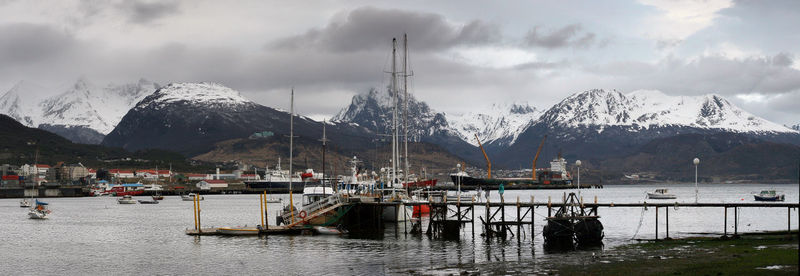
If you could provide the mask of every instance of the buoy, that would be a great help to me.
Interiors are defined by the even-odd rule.
[[[299,216],[302,220],[303,219],[305,218],[307,213],[306,212],[305,210],[299,212]]]

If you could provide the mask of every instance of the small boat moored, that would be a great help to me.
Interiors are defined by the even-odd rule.
[[[668,192],[668,189],[656,189],[655,192],[648,192],[647,195],[648,199],[676,199],[675,195]]]
[[[24,199],[20,201],[20,207],[23,208],[28,208],[32,206],[31,202],[26,199]]]
[[[41,202],[37,200],[35,200],[35,207],[31,208],[28,214],[30,219],[46,219],[47,217],[51,212],[51,211],[48,207],[49,204],[45,202]]]
[[[200,195],[194,193],[190,193],[187,195],[181,195],[181,199],[184,201],[194,201],[194,198],[198,196],[199,196],[198,200],[204,200],[204,197]]]
[[[753,194],[756,201],[784,201],[785,199],[785,195],[783,194],[779,194],[774,190],[762,190],[761,192],[757,194]]]
[[[156,199],[152,199],[148,200],[146,199],[144,200],[139,200],[137,201],[141,204],[157,204],[159,203]]]
[[[120,198],[117,200],[119,204],[135,204],[138,202],[131,197],[133,196],[128,195],[124,195],[124,196]]]

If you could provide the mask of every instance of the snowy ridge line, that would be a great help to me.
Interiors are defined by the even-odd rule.
[[[110,84],[105,86],[97,86],[85,78],[80,78],[72,85],[68,87],[49,89],[24,81],[20,82],[0,98],[0,112],[9,116],[30,127],[37,127],[42,124],[59,125],[70,127],[79,126],[90,128],[102,134],[106,134],[112,131],[126,113],[138,102],[148,95],[154,92],[159,86],[155,83],[142,79],[135,83],[119,85]],[[63,91],[53,96],[54,91]]]
[[[652,127],[682,126],[703,129],[714,129],[735,132],[776,133],[798,133],[797,131],[758,117],[734,105],[724,98],[715,94],[709,94],[701,96],[669,96],[657,91],[640,90],[625,94],[615,90],[594,89],[571,95],[545,112],[538,121],[548,125],[574,128],[592,126],[628,126],[635,130],[648,129]]]

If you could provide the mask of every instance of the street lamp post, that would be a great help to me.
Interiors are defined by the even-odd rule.
[[[580,195],[580,169],[582,162],[579,160],[578,159],[575,163],[575,164],[577,167],[577,186],[579,197]]]
[[[461,164],[459,163],[457,163],[457,176],[458,184],[457,182],[458,187],[458,191],[457,193],[458,199],[460,199],[461,193],[460,185],[461,183]]]
[[[693,163],[695,166],[695,203],[699,202],[698,201],[698,165],[700,161],[699,158],[695,158],[693,159]]]

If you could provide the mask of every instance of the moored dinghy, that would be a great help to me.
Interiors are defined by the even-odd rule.
[[[756,201],[784,201],[785,199],[785,195],[783,194],[779,194],[774,190],[763,190],[759,193],[754,195],[754,197]]]
[[[657,189],[653,192],[648,192],[646,196],[650,199],[676,199],[676,195],[669,193],[667,189]]]

